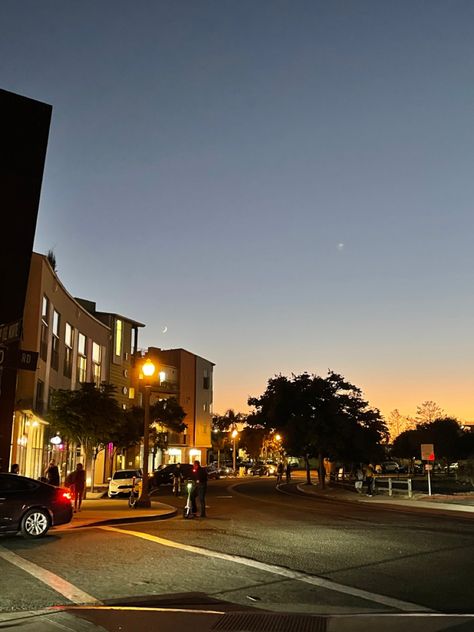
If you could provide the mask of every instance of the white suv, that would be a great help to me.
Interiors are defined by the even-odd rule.
[[[109,499],[120,494],[127,494],[132,487],[133,479],[141,479],[142,475],[141,470],[137,469],[131,469],[127,470],[117,470],[109,480],[108,495]]]

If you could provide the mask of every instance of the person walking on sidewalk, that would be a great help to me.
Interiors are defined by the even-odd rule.
[[[367,496],[371,497],[373,496],[374,484],[374,469],[371,463],[370,462],[366,468],[365,475],[367,486]]]
[[[192,493],[191,499],[192,505],[192,510],[194,515],[197,515],[196,497],[199,497],[200,509],[200,517],[202,518],[206,517],[206,503],[205,499],[207,488],[207,483],[208,477],[206,468],[201,467],[199,460],[195,460],[192,472],[192,478],[195,482],[195,487]]]
[[[83,467],[83,463],[78,463],[75,471],[71,473],[70,477],[71,485],[71,490],[73,495],[74,501],[74,512],[82,511],[81,510],[82,501],[84,496],[86,479],[85,477],[86,473]]]
[[[60,484],[60,476],[58,467],[56,464],[54,459],[51,459],[48,466],[45,471],[45,475],[48,483],[58,487]]]

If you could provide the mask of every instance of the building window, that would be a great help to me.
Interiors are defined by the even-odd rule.
[[[123,336],[123,322],[120,320],[116,320],[115,325],[115,355],[121,357],[122,352]]]
[[[55,310],[53,310],[52,331],[52,341],[51,364],[52,368],[57,371],[59,366],[59,338],[60,318],[60,314]]]
[[[41,323],[41,328],[40,351],[40,356],[42,360],[46,361],[47,359],[48,342],[49,322],[49,299],[44,295],[42,300]]]
[[[78,346],[77,375],[77,382],[86,382],[87,376],[87,368],[86,345],[86,338],[83,334],[79,333],[78,336]]]
[[[66,322],[65,327],[65,347],[64,368],[63,372],[65,377],[72,378],[72,363],[73,351],[74,335],[74,331],[71,325]]]
[[[203,411],[206,412],[207,412],[207,402],[204,402],[203,405]]]
[[[207,369],[204,369],[203,376],[203,389],[205,390],[209,390],[210,386],[210,381],[209,374]]]
[[[129,399],[134,399],[135,397],[135,389],[134,387],[130,387],[129,390]]]
[[[97,387],[101,382],[101,368],[102,354],[102,350],[99,344],[93,342],[92,347],[93,376],[93,380]]]
[[[35,407],[36,411],[40,414],[43,414],[44,410],[44,384],[45,383],[40,380],[37,381],[36,396]]]

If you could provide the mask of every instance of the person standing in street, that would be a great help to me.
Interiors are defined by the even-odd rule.
[[[74,501],[74,513],[81,511],[82,500],[83,500],[85,490],[86,474],[82,463],[78,463],[75,470],[72,474],[70,478],[71,482],[71,490],[73,495]]]
[[[60,484],[60,478],[58,466],[56,464],[54,459],[51,459],[48,466],[45,471],[45,475],[48,483],[58,487]]]
[[[195,483],[195,487],[193,491],[191,499],[192,503],[192,510],[194,515],[197,515],[196,497],[199,497],[200,511],[200,517],[202,518],[206,517],[206,503],[205,499],[207,488],[207,483],[208,477],[206,468],[201,467],[199,460],[195,460],[194,463],[192,473],[192,477]]]
[[[291,466],[289,462],[286,465],[286,471],[285,469],[286,475],[286,483],[290,483],[291,479]]]
[[[374,469],[371,463],[369,463],[366,469],[365,476],[366,481],[367,485],[367,496],[372,497],[373,493],[374,483]]]

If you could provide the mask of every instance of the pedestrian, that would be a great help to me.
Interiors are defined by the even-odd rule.
[[[373,466],[370,462],[366,468],[365,475],[367,486],[367,496],[372,497],[373,493],[374,485],[374,470]]]
[[[291,480],[291,466],[289,462],[288,462],[286,466],[286,483],[289,483]]]
[[[184,481],[183,473],[182,471],[181,464],[177,462],[176,468],[173,474],[173,494],[178,497],[181,493],[182,485]]]
[[[60,484],[60,478],[58,466],[56,464],[54,459],[51,459],[48,466],[45,471],[45,475],[48,483],[58,487]]]
[[[74,512],[80,512],[85,490],[86,474],[82,463],[78,463],[75,471],[71,473],[69,479],[71,482],[71,490],[73,495],[74,503]]]
[[[277,484],[281,483],[284,470],[284,467],[282,462],[280,462],[277,467]]]
[[[192,478],[195,482],[195,486],[191,496],[192,508],[193,514],[197,515],[196,497],[199,497],[200,511],[200,517],[202,518],[206,517],[206,508],[205,499],[207,488],[207,483],[208,477],[206,468],[201,467],[199,460],[195,460],[194,463],[192,473]]]
[[[356,479],[355,484],[355,488],[358,493],[362,493],[363,482],[364,478],[364,474],[362,468],[359,466],[356,471],[355,474]]]
[[[11,467],[10,473],[18,475],[19,473],[19,464],[13,464]]]

